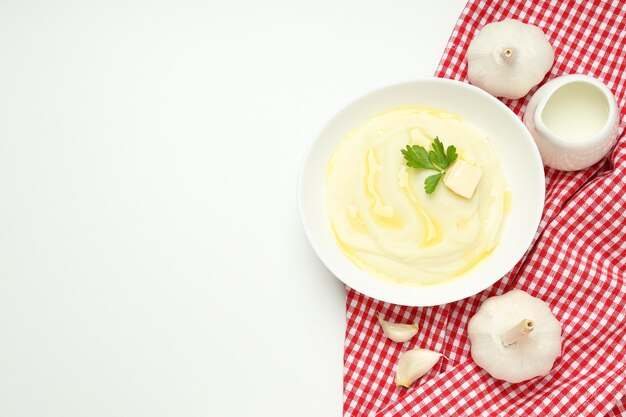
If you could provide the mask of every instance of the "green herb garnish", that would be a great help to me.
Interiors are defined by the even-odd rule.
[[[419,145],[406,146],[406,149],[402,149],[401,151],[409,167],[434,170],[440,172],[426,178],[424,184],[424,188],[427,194],[431,194],[435,189],[448,168],[457,158],[456,148],[453,145],[449,146],[444,151],[444,146],[437,136],[435,137],[431,145],[431,149],[429,152],[423,147]]]

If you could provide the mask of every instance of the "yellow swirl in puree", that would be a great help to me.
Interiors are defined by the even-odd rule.
[[[328,165],[326,187],[329,219],[339,247],[358,266],[376,276],[404,283],[425,284],[435,283],[458,276],[470,269],[484,258],[496,247],[510,197],[497,155],[483,132],[450,113],[424,107],[406,107],[387,111],[372,118],[363,126],[348,133],[331,158]],[[429,149],[434,136],[439,137],[445,146],[455,145],[460,158],[481,168],[482,176],[471,200],[461,197],[451,191],[441,181],[433,194],[425,194],[424,179],[435,172],[428,170],[408,168],[400,150],[408,145],[417,144]]]

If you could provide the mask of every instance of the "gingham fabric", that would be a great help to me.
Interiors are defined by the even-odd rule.
[[[546,204],[538,233],[524,258],[502,280],[475,296],[448,305],[425,308],[406,307],[380,302],[347,288],[347,321],[344,361],[344,415],[352,417],[431,416],[625,416],[626,403],[622,397],[626,386],[626,155],[624,104],[626,97],[626,4],[623,0],[605,1],[526,1],[520,0],[488,1],[470,0],[460,16],[437,71],[436,76],[466,81],[465,53],[470,41],[485,24],[510,17],[539,26],[546,34],[555,50],[556,61],[546,79],[573,73],[588,74],[605,82],[615,95],[621,112],[619,142],[606,159],[583,171],[568,173],[546,168]],[[467,334],[467,322],[487,298],[515,288],[522,289],[547,302],[562,325],[562,353],[549,376],[517,384],[495,380],[472,362]],[[448,357],[408,389],[396,388],[394,383],[395,367],[400,353],[416,347],[442,352]],[[419,322],[419,334],[407,343],[394,343],[383,336],[376,319],[378,313],[395,322]],[[503,100],[521,117],[533,90],[526,97],[518,101]]]

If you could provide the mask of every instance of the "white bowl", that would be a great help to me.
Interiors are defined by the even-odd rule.
[[[520,119],[500,101],[477,87],[457,81],[433,78],[401,83],[378,89],[353,101],[342,109],[323,126],[309,146],[301,167],[298,188],[299,208],[304,228],[314,250],[329,270],[344,283],[362,293],[383,301],[410,306],[427,306],[444,304],[470,296],[490,286],[506,274],[522,257],[530,245],[538,227],[544,205],[545,179],[541,157],[532,137]],[[512,195],[512,205],[502,232],[500,243],[493,253],[471,270],[457,278],[440,284],[426,285],[398,284],[371,275],[354,265],[339,249],[331,231],[325,198],[325,171],[331,154],[350,129],[363,125],[371,116],[394,107],[411,105],[428,106],[458,114],[466,121],[482,129],[489,137],[500,158],[501,164]]]

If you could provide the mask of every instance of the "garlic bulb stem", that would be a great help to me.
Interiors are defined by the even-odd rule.
[[[531,332],[532,332],[535,326],[533,321],[528,319],[523,319],[515,326],[506,333],[502,338],[502,342],[505,347],[512,345],[516,343],[520,340],[524,338]]]
[[[511,59],[512,55],[513,57],[513,52],[514,52],[512,48],[504,48],[502,51],[502,55],[505,60]]]

